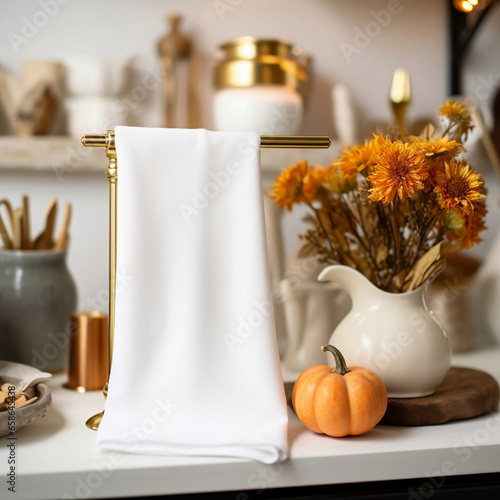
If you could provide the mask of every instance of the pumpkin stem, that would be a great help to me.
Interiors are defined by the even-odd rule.
[[[332,371],[332,373],[336,373],[341,375],[345,375],[345,374],[350,372],[346,364],[344,357],[338,349],[331,345],[324,345],[320,347],[323,352],[327,351],[331,353],[334,357],[335,363],[335,367]]]

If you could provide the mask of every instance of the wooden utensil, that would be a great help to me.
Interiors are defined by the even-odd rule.
[[[14,210],[13,236],[13,249],[22,249],[22,238],[23,208],[18,208]]]
[[[1,199],[0,200],[0,206],[3,205],[5,206],[8,213],[9,219],[11,226],[13,225],[14,221],[14,210],[10,202],[7,198],[3,198]]]
[[[61,250],[67,247],[69,237],[68,232],[72,209],[71,203],[66,203],[65,208],[65,214],[62,228],[59,236],[54,246],[54,250]]]
[[[30,235],[30,223],[29,204],[29,200],[27,195],[22,196],[22,207],[23,211],[22,228],[22,249],[32,249],[33,247]]]
[[[7,231],[7,230],[0,213],[0,234],[6,249],[13,249],[13,242]],[[12,230],[14,222],[14,212],[11,204],[8,199],[2,198],[0,201],[0,206],[3,205],[5,206],[7,211],[10,225]]]
[[[0,216],[0,235],[2,239],[4,246],[5,249],[11,249],[13,248],[13,244],[11,239],[8,233],[5,225],[2,218],[1,213]]]
[[[57,198],[53,197],[49,202],[46,211],[45,218],[46,222],[44,230],[40,234],[34,241],[34,249],[40,250],[43,249],[52,249],[54,245],[53,236],[56,215],[57,213]]]

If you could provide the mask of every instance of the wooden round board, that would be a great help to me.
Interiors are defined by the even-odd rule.
[[[388,402],[388,407],[381,423],[393,425],[417,426],[441,424],[449,421],[472,418],[483,414],[497,407],[500,395],[499,385],[493,377],[486,373],[478,370],[460,367],[452,367],[434,394],[426,397],[402,399],[390,398]],[[293,383],[286,383],[285,388],[287,396],[287,401],[291,406],[291,398]]]
[[[498,405],[500,393],[498,384],[492,376],[484,372],[474,369],[459,367],[452,367],[434,393],[428,397],[404,399],[389,398],[387,410],[381,422],[385,424],[415,426],[439,424],[454,420],[467,419],[481,415],[493,409]]]

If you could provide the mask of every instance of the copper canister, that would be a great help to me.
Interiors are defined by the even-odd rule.
[[[80,392],[102,390],[108,380],[109,372],[109,347],[107,321],[107,314],[96,311],[77,312],[72,315],[72,335],[70,352],[69,379],[65,387]]]

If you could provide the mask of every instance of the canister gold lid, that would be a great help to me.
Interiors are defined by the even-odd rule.
[[[294,59],[298,49],[293,49],[292,45],[288,41],[267,39],[260,39],[249,36],[243,36],[222,44],[219,48],[225,53],[225,58],[229,60],[238,59],[244,59],[253,60],[265,55],[278,57],[285,59]]]
[[[108,380],[109,372],[109,347],[107,321],[107,314],[96,311],[78,312],[72,315],[72,334],[70,351],[69,378],[65,387],[79,392],[83,392],[102,389]]]
[[[282,85],[299,92],[304,96],[308,79],[309,64],[310,60],[308,56],[303,55],[301,50],[292,46],[289,42],[278,40],[265,40],[247,36],[235,39],[220,46],[223,56],[216,66],[215,71],[215,85],[216,89],[231,88],[243,88],[258,85]]]

